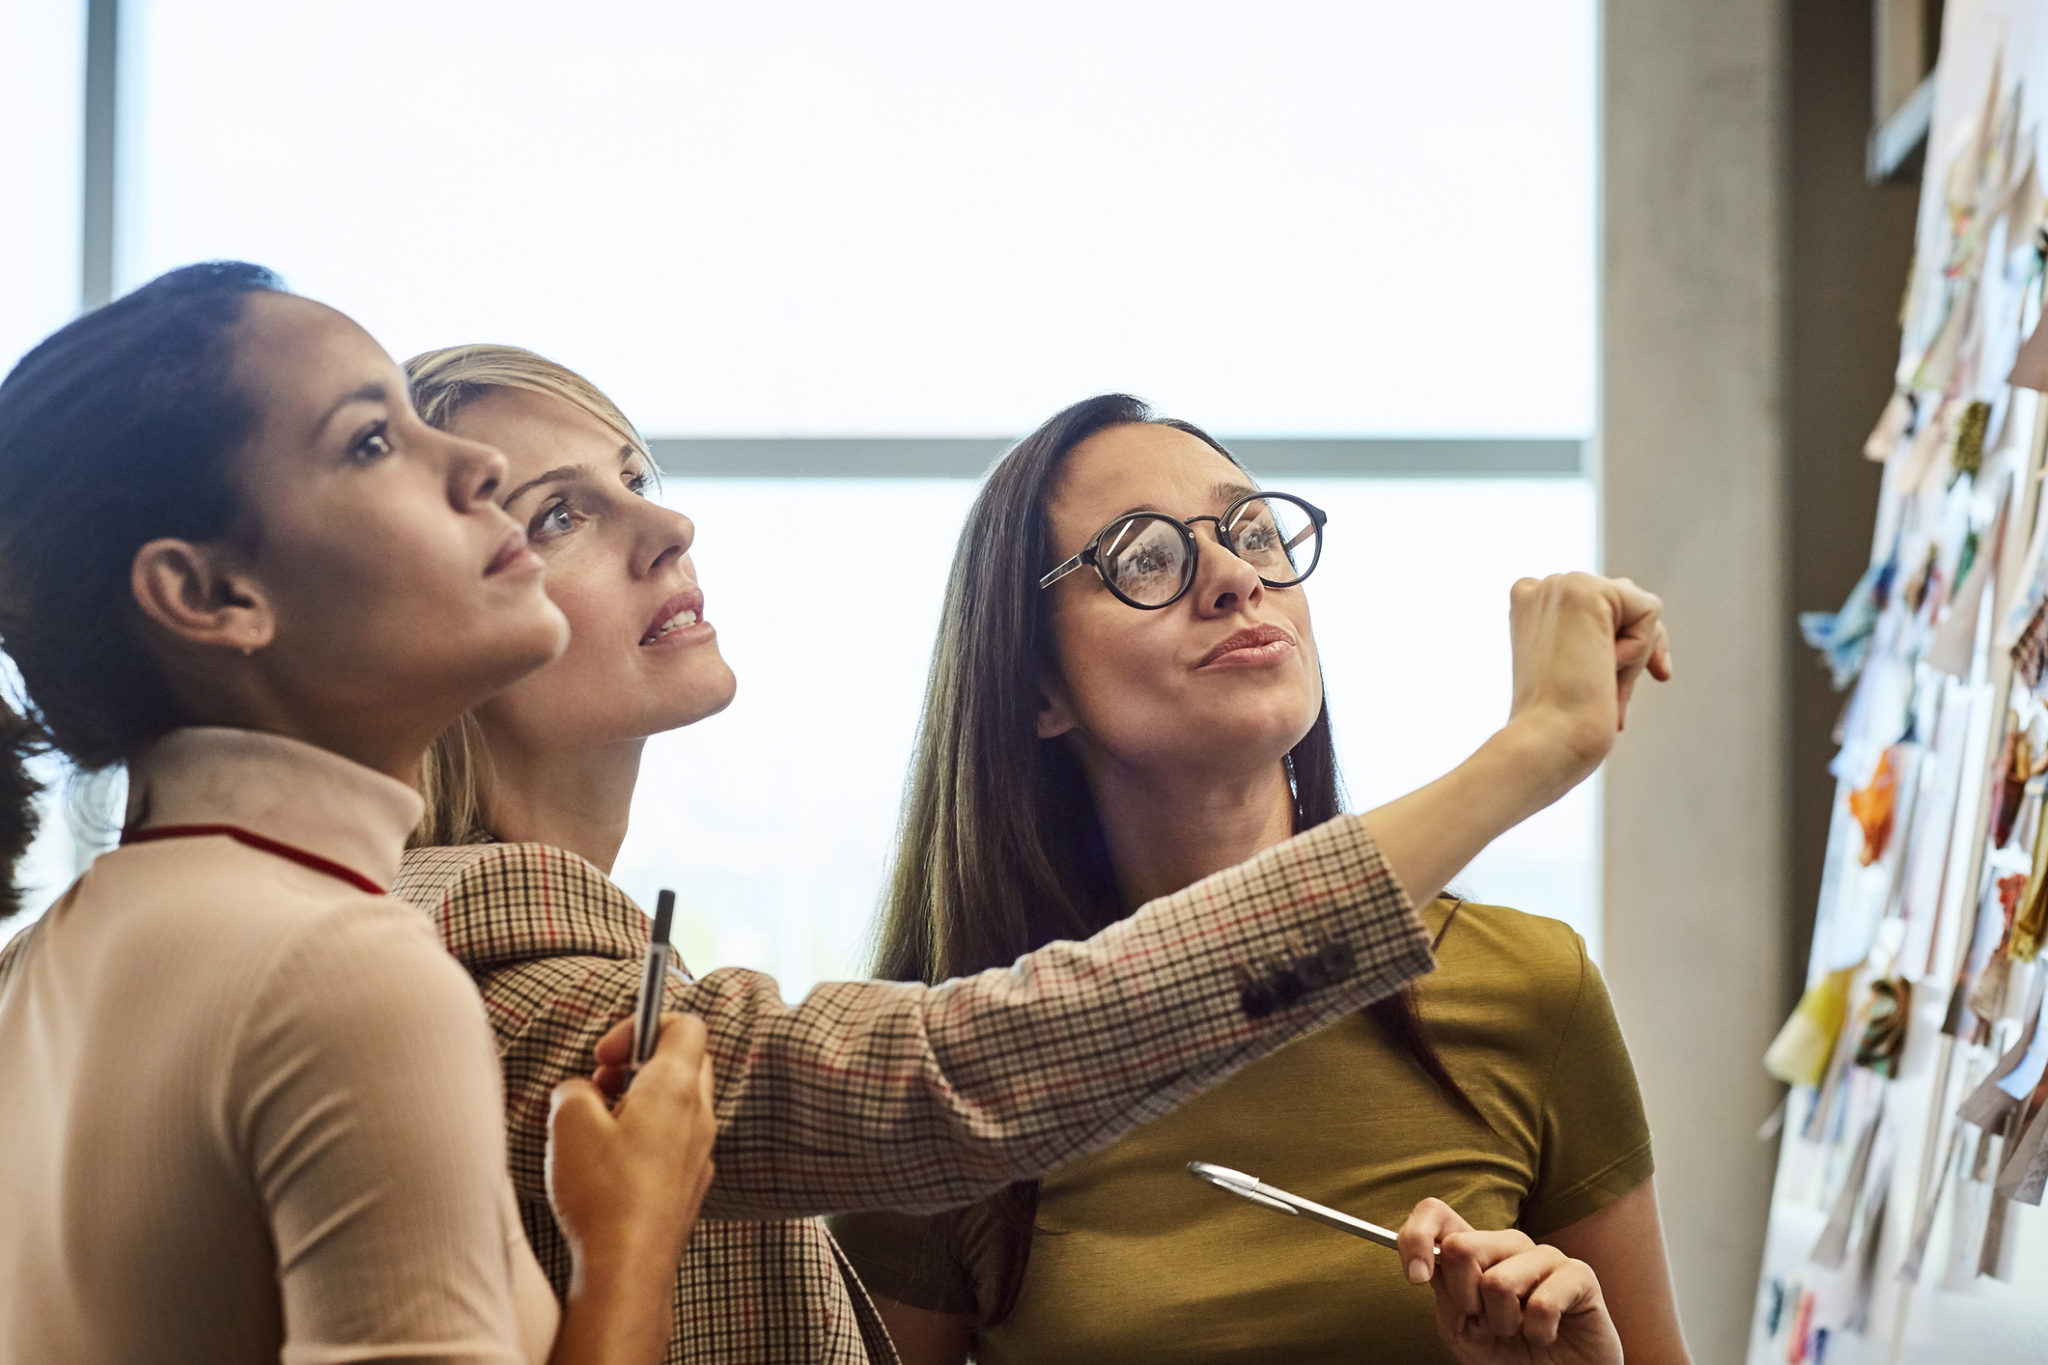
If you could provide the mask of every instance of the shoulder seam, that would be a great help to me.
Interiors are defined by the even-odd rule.
[[[1654,1143],[1647,1136],[1642,1142],[1586,1176],[1566,1189],[1537,1203],[1535,1207],[1539,1215],[1547,1210],[1569,1202],[1617,1171],[1645,1156],[1650,1156],[1654,1166]],[[1544,1235],[1560,1229],[1553,1227]],[[1523,1212],[1525,1218],[1529,1208],[1525,1206]],[[1646,1172],[1643,1178],[1647,1179],[1652,1172]]]
[[[496,844],[479,844],[468,846],[437,846],[432,851],[437,855],[433,869],[410,888],[431,896],[434,904],[444,903],[467,878],[499,857],[504,846]],[[411,896],[398,896],[402,900],[412,900]]]

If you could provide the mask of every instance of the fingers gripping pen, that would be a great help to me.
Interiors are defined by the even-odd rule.
[[[670,936],[675,899],[674,891],[663,889],[659,893],[635,1009],[631,1069],[634,1073],[653,1056],[659,1038],[660,1024],[671,951]]]

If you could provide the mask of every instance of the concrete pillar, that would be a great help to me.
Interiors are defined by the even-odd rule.
[[[1659,1184],[1681,1307],[1697,1361],[1712,1365],[1742,1359],[1766,1214],[1773,1150],[1753,1138],[1778,1096],[1757,1065],[1787,995],[1783,941],[1788,912],[1785,667],[1789,648],[1782,375],[1785,0],[1719,0],[1711,6],[1608,0],[1603,9],[1600,449],[1604,565],[1659,590],[1668,604],[1680,681],[1643,701],[1607,771],[1604,802],[1605,971],[1640,1074],[1658,1149]]]

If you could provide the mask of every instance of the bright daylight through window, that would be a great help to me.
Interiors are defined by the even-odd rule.
[[[1590,477],[1515,466],[1517,442],[1587,439],[1593,412],[1593,4],[1416,6],[1091,0],[999,8],[894,0],[865,5],[552,4],[361,0],[347,14],[243,0],[124,5],[115,287],[197,258],[248,257],[361,320],[396,355],[468,340],[524,344],[587,373],[653,438],[737,438],[720,477],[672,473],[662,495],[699,524],[698,570],[741,692],[729,712],[651,745],[619,881],[645,905],[661,885],[680,892],[678,943],[693,968],[734,962],[774,970],[793,996],[820,977],[859,972],[885,865],[945,571],[973,480],[903,478],[888,438],[1014,438],[1069,401],[1127,389],[1228,439],[1483,438],[1499,445],[1500,477],[1342,477],[1328,461],[1253,471],[1331,512],[1326,559],[1309,585],[1351,805],[1362,808],[1442,771],[1496,725],[1507,703],[1506,590],[1515,576],[1596,564]],[[76,204],[81,144],[60,129],[81,105],[82,13],[0,44],[0,105],[11,125],[61,131],[0,150],[44,204]],[[1597,944],[1596,790],[1590,785],[1503,842],[1460,880],[1467,893],[1569,920]],[[0,212],[0,336],[7,362],[66,314],[77,288],[77,220],[29,225]],[[874,465],[836,465],[831,479],[749,478],[746,438],[881,438]],[[69,850],[46,840],[42,868],[62,883]],[[251,58],[317,44],[318,64]],[[1402,59],[1416,51],[1459,53],[1451,64]]]

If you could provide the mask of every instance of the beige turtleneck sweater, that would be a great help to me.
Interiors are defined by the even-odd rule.
[[[478,995],[416,910],[288,857],[215,834],[126,845],[99,860],[0,961],[0,1365],[64,1361],[314,1365],[371,1360],[538,1362],[547,1356],[558,1309],[523,1237],[507,1175],[498,1062]],[[308,744],[248,731],[193,728],[168,735],[131,768],[130,826],[231,824],[389,886],[421,803],[407,786]]]

